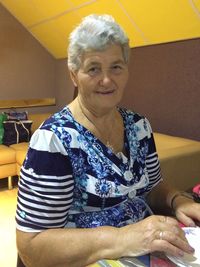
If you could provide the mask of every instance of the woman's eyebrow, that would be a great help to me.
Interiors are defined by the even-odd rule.
[[[85,65],[85,69],[86,68],[94,66],[99,66],[102,64],[100,62],[96,61],[89,61],[91,62],[87,62]],[[121,59],[117,59],[119,60],[116,60],[110,63],[110,65],[121,64],[125,64],[125,62]]]
[[[121,59],[117,60],[111,63],[114,64],[124,64],[126,63],[122,60]]]
[[[102,65],[98,62],[96,61],[93,61],[86,63],[85,67],[95,66],[100,65]]]

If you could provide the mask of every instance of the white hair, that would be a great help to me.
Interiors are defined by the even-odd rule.
[[[93,51],[98,51],[105,50],[108,46],[112,44],[116,44],[121,46],[124,59],[126,63],[128,63],[129,57],[129,51],[130,49],[129,44],[129,40],[127,36],[119,24],[117,24],[113,17],[109,15],[97,15],[93,14],[83,18],[82,22],[74,29],[70,35],[69,39],[68,56],[68,65],[69,69],[75,71],[79,69],[81,64],[81,57],[84,52]]]

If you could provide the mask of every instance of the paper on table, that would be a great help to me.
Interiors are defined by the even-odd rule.
[[[149,267],[150,265],[150,255],[142,255],[144,256],[134,257],[127,257],[121,258],[117,260],[106,260],[108,259],[101,260],[93,264],[86,267]]]
[[[189,254],[185,253],[183,257],[176,257],[168,255],[167,256],[170,260],[176,264],[181,267],[199,267],[200,265],[200,227],[185,227],[181,229],[183,229],[186,235],[186,237],[189,243],[195,250],[194,254]]]

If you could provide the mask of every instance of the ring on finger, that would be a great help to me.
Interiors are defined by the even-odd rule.
[[[163,238],[164,233],[165,232],[161,231],[159,233],[159,239],[162,240]]]

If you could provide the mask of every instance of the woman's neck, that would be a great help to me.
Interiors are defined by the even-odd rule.
[[[77,121],[90,131],[115,153],[119,152],[124,150],[124,129],[123,120],[120,113],[118,111],[116,107],[106,113],[104,112],[95,112],[81,103],[77,97],[72,103],[68,105],[69,109],[70,109],[76,121]]]
[[[118,113],[117,109],[116,107],[108,109],[102,109],[95,107],[95,108],[86,104],[85,102],[80,99],[82,98],[77,97],[75,100],[75,105],[87,119],[98,124],[103,124],[104,126],[108,124],[115,119]]]

